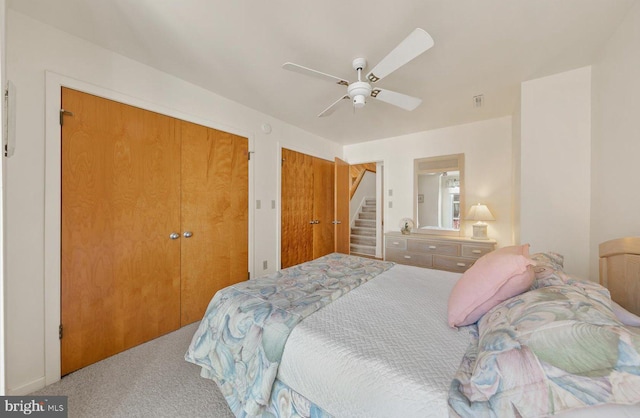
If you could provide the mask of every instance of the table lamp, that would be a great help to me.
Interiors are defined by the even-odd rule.
[[[473,225],[473,234],[472,238],[475,239],[484,240],[489,239],[487,235],[487,224],[483,221],[492,221],[496,219],[493,216],[486,205],[478,203],[470,208],[466,218],[468,220],[478,221]]]

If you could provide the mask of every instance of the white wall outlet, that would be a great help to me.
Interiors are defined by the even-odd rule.
[[[261,202],[260,200],[256,200],[256,209],[261,209]]]

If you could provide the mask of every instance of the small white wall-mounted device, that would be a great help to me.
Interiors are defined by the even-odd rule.
[[[16,90],[15,86],[11,81],[7,81],[7,85],[4,94],[3,106],[4,110],[3,115],[3,142],[4,155],[7,157],[11,157],[15,151],[16,129]]]

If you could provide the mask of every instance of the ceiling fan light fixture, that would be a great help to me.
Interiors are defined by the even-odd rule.
[[[353,97],[353,104],[355,108],[360,108],[364,107],[366,102],[365,100],[365,96],[363,95],[357,95]]]
[[[366,102],[366,97],[370,95],[372,90],[371,85],[366,82],[359,81],[352,83],[348,87],[348,95],[352,100],[354,108],[361,108],[365,106]]]

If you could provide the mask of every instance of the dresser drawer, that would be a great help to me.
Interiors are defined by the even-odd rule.
[[[439,269],[457,272],[463,272],[470,268],[476,260],[474,259],[470,259],[454,257],[448,257],[444,256],[434,255],[433,258],[433,267]]]
[[[386,248],[391,248],[395,249],[406,250],[407,248],[407,241],[405,238],[387,237],[385,241],[386,245],[385,243]]]
[[[385,258],[386,261],[392,261],[400,264],[416,266],[421,267],[432,267],[432,255],[428,254],[422,254],[410,253],[405,251],[388,248],[386,251]]]
[[[412,252],[419,252],[444,255],[458,256],[459,254],[460,245],[455,243],[448,243],[436,241],[420,240],[410,240],[408,243],[408,250]]]
[[[494,246],[486,246],[470,245],[462,244],[462,252],[461,254],[463,257],[478,258],[494,250]]]

